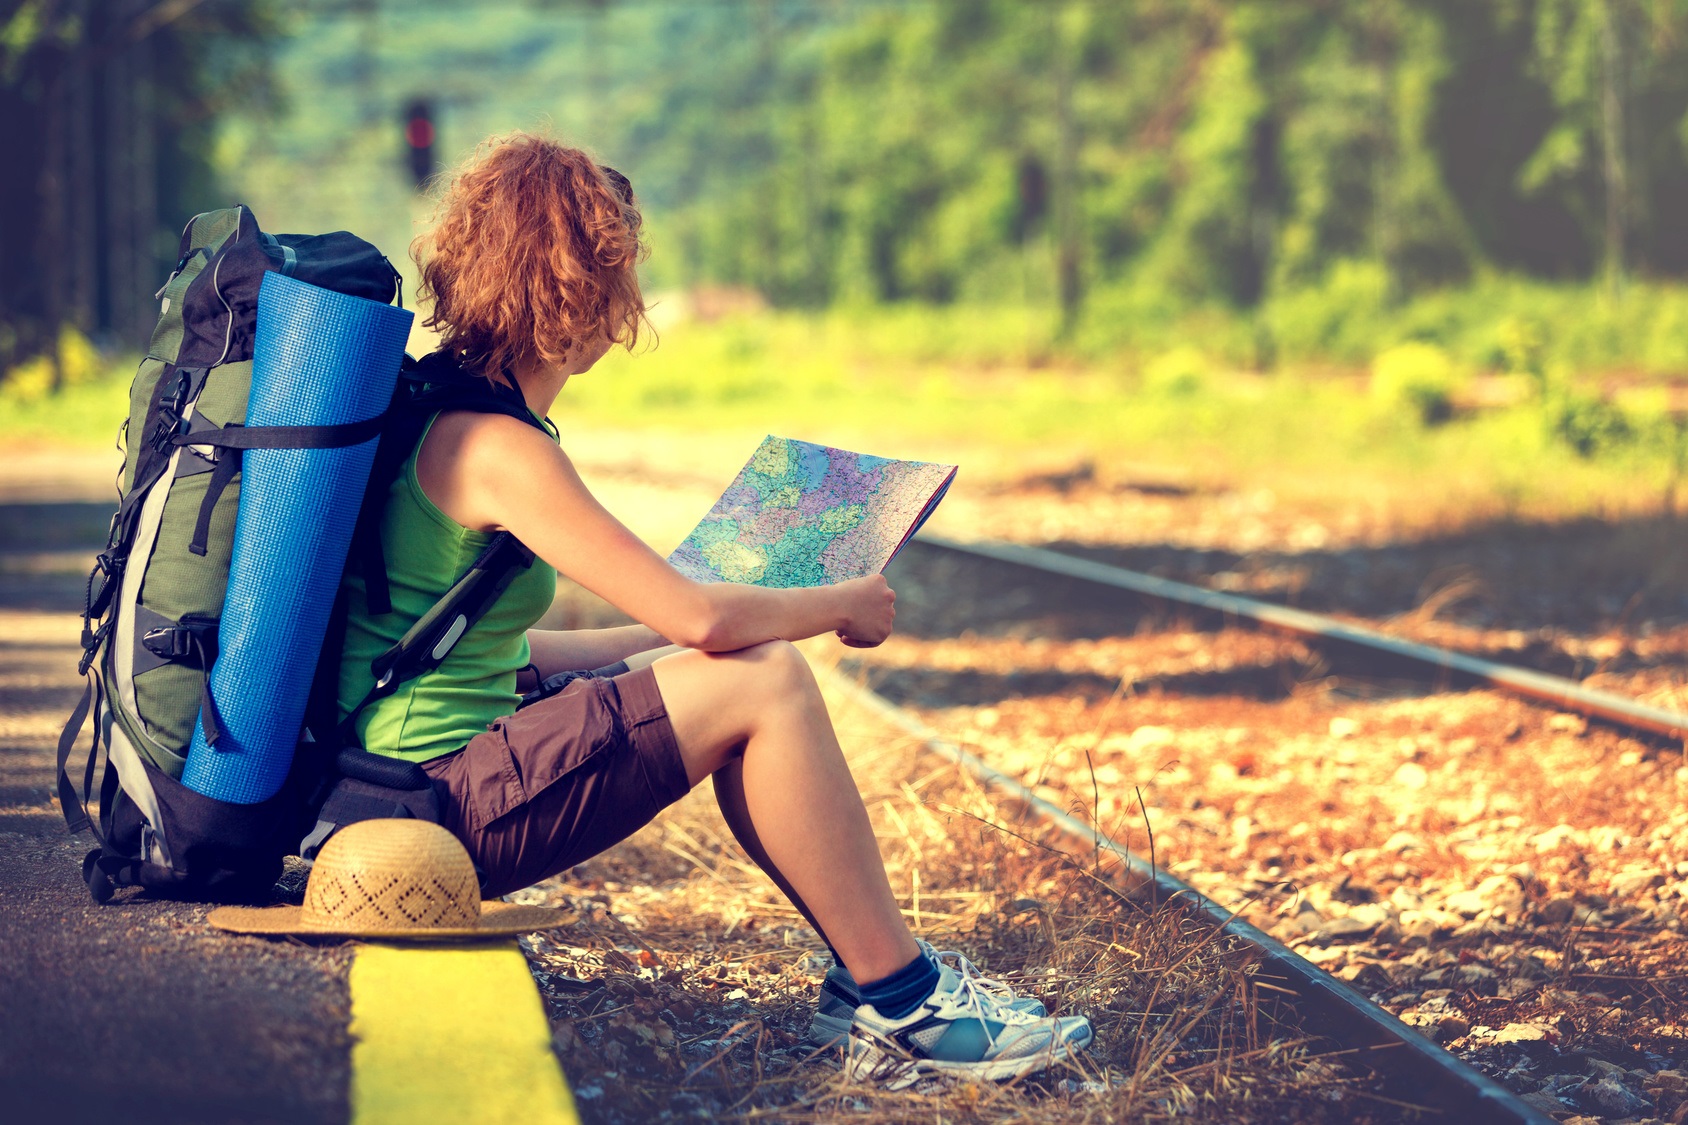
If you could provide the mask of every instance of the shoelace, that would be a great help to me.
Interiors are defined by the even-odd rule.
[[[957,973],[958,988],[946,998],[962,1015],[977,1018],[985,1032],[990,1049],[995,1050],[998,1045],[998,1036],[1012,1027],[1039,1022],[1039,1018],[1007,1006],[989,992],[982,989],[979,983],[989,979],[978,976],[965,976]],[[1001,1027],[997,1033],[990,1030],[992,1020]]]
[[[1004,983],[984,976],[962,955],[953,951],[939,951],[922,942],[923,947],[934,960],[943,960],[946,954],[954,956],[964,967],[954,971],[958,987],[944,997],[950,1006],[959,1016],[977,1018],[984,1029],[991,1049],[997,1048],[999,1034],[1009,1028],[1038,1023],[1043,1018],[1008,1006],[1014,994]],[[994,1022],[1000,1026],[1000,1032],[992,1032],[989,1025]]]
[[[962,980],[972,982],[974,986],[992,999],[996,1006],[1006,1008],[1016,997],[1013,988],[1003,981],[987,976],[963,954],[954,950],[940,950],[921,939],[920,946],[929,957],[940,964],[950,963]]]

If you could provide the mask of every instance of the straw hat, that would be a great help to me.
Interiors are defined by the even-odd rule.
[[[369,820],[352,824],[336,832],[321,849],[308,877],[303,906],[223,907],[212,911],[207,920],[215,927],[239,933],[275,935],[303,934],[430,939],[442,937],[512,935],[560,926],[572,920],[567,912],[554,908],[481,900],[475,868],[461,843],[447,829],[424,821],[406,818]]]

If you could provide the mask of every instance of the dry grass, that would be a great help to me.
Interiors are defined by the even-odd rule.
[[[1176,912],[1123,898],[1102,871],[1051,849],[1041,826],[1014,819],[956,767],[921,757],[907,738],[892,737],[863,713],[835,701],[835,716],[875,822],[891,878],[914,930],[940,946],[960,949],[993,974],[1044,1000],[1053,1012],[1090,1015],[1098,1035],[1088,1054],[1059,1069],[1013,1084],[929,1084],[896,1094],[844,1080],[834,1051],[814,1052],[803,1041],[825,960],[824,949],[779,894],[733,845],[706,795],[694,794],[633,840],[535,892],[574,905],[581,919],[570,931],[530,939],[530,958],[550,1004],[559,1052],[589,1121],[617,1122],[701,1116],[762,1120],[813,1119],[1101,1122],[1117,1120],[1395,1120],[1400,1114],[1293,1025],[1285,1022],[1275,988],[1257,978],[1251,951]]]
[[[1688,776],[1679,744],[1646,739],[1491,691],[1450,691],[1424,680],[1373,679],[1345,657],[1326,664],[1296,642],[1215,626],[1206,629],[1012,572],[915,551],[898,577],[900,633],[880,649],[851,656],[880,692],[911,707],[957,742],[1057,804],[1099,805],[1104,827],[1141,832],[1135,784],[1149,804],[1161,862],[1547,1112],[1610,1120],[1688,1118],[1688,996],[1679,968],[1688,949],[1681,904],[1688,899]],[[1597,552],[1568,536],[1538,558],[1524,536],[1494,550],[1486,565],[1498,594],[1486,617],[1405,612],[1388,625],[1418,638],[1569,673],[1598,669],[1588,682],[1666,706],[1680,706],[1688,628],[1670,607],[1682,587],[1673,580],[1656,590],[1667,612],[1627,624],[1604,621],[1600,601],[1612,584],[1591,582],[1581,564]],[[1375,559],[1336,604],[1351,614],[1411,604],[1418,581],[1397,590]],[[1550,602],[1560,627],[1523,630],[1534,601]]]

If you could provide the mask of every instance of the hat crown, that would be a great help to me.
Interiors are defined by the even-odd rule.
[[[478,878],[466,851],[450,832],[435,824],[413,819],[385,819],[357,822],[337,831],[319,852],[307,883],[300,920],[313,927],[343,931],[454,928],[477,926],[481,909]]]

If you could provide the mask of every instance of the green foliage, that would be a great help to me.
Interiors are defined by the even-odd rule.
[[[1599,454],[1612,452],[1632,442],[1636,436],[1636,431],[1627,415],[1617,406],[1596,395],[1566,389],[1552,394],[1544,404],[1544,414],[1548,432],[1582,458],[1591,458]]]
[[[1199,350],[1186,345],[1175,348],[1157,357],[1145,366],[1143,374],[1143,390],[1154,395],[1181,398],[1191,397],[1201,392],[1210,375],[1211,366],[1206,356]]]
[[[1162,286],[1191,302],[1213,296],[1245,304],[1257,296],[1260,286],[1250,228],[1250,200],[1254,171],[1251,158],[1256,127],[1265,108],[1252,56],[1242,43],[1230,42],[1218,48],[1202,62],[1202,79],[1189,122],[1175,145],[1175,159],[1182,181],[1151,248],[1141,265],[1143,281]]]
[[[136,344],[148,317],[147,299],[177,256],[177,234],[188,215],[227,203],[227,185],[218,185],[208,165],[218,116],[233,110],[260,112],[275,105],[267,55],[279,32],[280,0],[149,3],[24,0],[8,4],[0,16],[0,121],[5,121],[7,170],[0,189],[0,377],[34,378],[36,359],[60,349],[60,330],[68,325],[97,338]]]
[[[1118,471],[1122,463],[1180,465],[1201,478],[1227,482],[1300,480],[1331,496],[1387,486],[1424,499],[1525,506],[1561,514],[1658,495],[1673,471],[1676,433],[1660,403],[1614,404],[1635,436],[1626,441],[1598,444],[1587,457],[1547,425],[1544,404],[1527,397],[1507,406],[1460,412],[1444,425],[1426,426],[1380,416],[1376,398],[1354,379],[1329,379],[1303,368],[1267,375],[1238,371],[1193,349],[1158,355],[1133,379],[1111,362],[1034,368],[1014,359],[1007,334],[961,361],[919,351],[933,342],[969,340],[996,319],[990,313],[958,306],[919,314],[931,323],[924,336],[908,332],[914,309],[884,319],[849,311],[818,314],[775,312],[705,324],[691,321],[667,328],[661,347],[635,357],[616,352],[568,386],[556,411],[566,444],[569,432],[627,427],[730,432],[751,441],[768,431],[915,458],[954,448],[964,464],[1010,463],[1054,447]],[[1457,389],[1459,364],[1435,349],[1407,350],[1392,360],[1413,372],[1450,372]]]
[[[12,447],[35,445],[110,449],[129,410],[128,390],[134,371],[133,361],[101,361],[96,368],[82,370],[78,379],[54,393],[48,390],[50,376],[41,360],[17,368],[0,386],[0,437]]]
[[[1158,355],[1136,379],[1113,361],[1034,366],[1025,359],[1025,335],[1052,334],[1053,317],[1035,322],[977,306],[804,314],[776,311],[669,324],[660,346],[631,357],[618,350],[569,385],[553,412],[568,444],[570,433],[639,427],[723,433],[749,444],[769,432],[868,449],[888,456],[957,457],[966,472],[993,475],[1061,450],[1116,475],[1131,466],[1162,465],[1218,487],[1300,489],[1320,503],[1376,508],[1387,493],[1405,503],[1564,515],[1647,503],[1684,475],[1688,440],[1658,387],[1634,393],[1605,407],[1624,421],[1582,413],[1558,434],[1559,399],[1462,412],[1446,424],[1428,427],[1380,417],[1376,400],[1355,380],[1322,378],[1316,369],[1290,368],[1268,376],[1240,370],[1193,349]],[[0,438],[13,447],[47,443],[106,450],[126,413],[127,364],[56,394],[28,401],[0,396]]]
[[[56,350],[57,374],[61,387],[76,387],[95,382],[109,374],[109,365],[87,337],[70,325],[60,327]],[[54,355],[44,354],[11,368],[0,383],[0,405],[16,409],[43,402],[53,390],[55,378]]]
[[[1111,288],[1092,295],[1075,350],[1094,357],[1122,351],[1153,355],[1185,342],[1194,342],[1212,358],[1248,366],[1324,364],[1350,368],[1365,368],[1378,353],[1403,342],[1420,341],[1442,347],[1459,367],[1526,374],[1543,386],[1549,371],[1578,372],[1630,371],[1656,377],[1688,372],[1688,287],[1661,283],[1632,283],[1615,297],[1584,284],[1539,282],[1517,276],[1487,275],[1463,286],[1433,289],[1402,301],[1390,301],[1386,273],[1378,262],[1351,260],[1335,263],[1317,284],[1276,294],[1254,311],[1211,305],[1191,308],[1144,287]]]
[[[1273,342],[1275,354],[1282,361],[1322,359],[1353,364],[1364,362],[1381,344],[1387,343],[1390,327],[1397,313],[1390,305],[1388,274],[1379,262],[1349,259],[1335,262],[1318,284],[1288,290],[1267,303],[1260,315]]]
[[[1508,367],[1502,325],[1535,324],[1542,337],[1534,364],[1688,370],[1688,306],[1663,279],[1688,274],[1688,226],[1671,201],[1688,194],[1688,36],[1679,34],[1688,0],[1232,0],[1122,1],[923,0],[908,4],[659,4],[642,0],[536,5],[420,0],[297,16],[277,71],[291,101],[288,113],[231,117],[220,136],[219,163],[269,224],[296,229],[357,229],[398,260],[428,208],[405,184],[396,108],[419,93],[437,100],[442,171],[492,132],[547,126],[629,172],[648,214],[651,290],[722,283],[756,290],[781,307],[827,308],[965,304],[985,311],[1021,307],[1037,329],[1009,332],[1008,354],[1156,355],[1195,341],[1212,359],[1255,367],[1314,362],[1363,367],[1380,352],[1411,339],[1439,345],[1462,367]],[[1596,300],[1583,286],[1610,257],[1608,202],[1619,199],[1618,240],[1648,279]],[[1625,160],[1606,160],[1603,106],[1616,106]],[[897,315],[916,334],[927,319]]]
[[[1535,0],[1532,71],[1549,89],[1557,114],[1516,178],[1525,197],[1557,192],[1577,218],[1589,241],[1600,245],[1608,281],[1618,283],[1632,254],[1644,264],[1658,264],[1645,241],[1634,238],[1650,224],[1649,210],[1669,197],[1683,157],[1683,146],[1671,143],[1667,130],[1650,127],[1646,116],[1663,111],[1666,120],[1688,121],[1681,103],[1688,86],[1681,69],[1682,29],[1688,17],[1688,4],[1680,0]]]
[[[1372,397],[1391,413],[1409,415],[1422,425],[1436,425],[1452,419],[1458,381],[1454,366],[1446,352],[1435,345],[1408,341],[1380,354],[1373,363],[1371,385]]]

